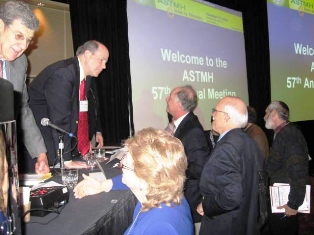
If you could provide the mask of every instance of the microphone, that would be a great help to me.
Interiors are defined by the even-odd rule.
[[[71,137],[75,136],[73,134],[68,132],[53,124],[52,124],[48,118],[42,118],[41,123],[44,126],[48,126],[62,133],[69,135]]]

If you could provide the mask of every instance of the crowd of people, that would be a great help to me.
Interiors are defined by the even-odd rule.
[[[129,188],[138,200],[134,213],[132,223],[124,234],[195,234],[252,235],[263,233],[257,226],[258,216],[258,173],[256,162],[263,166],[269,177],[271,183],[290,183],[290,190],[288,202],[280,207],[285,213],[270,213],[267,231],[271,234],[298,234],[298,207],[303,203],[308,176],[308,151],[306,142],[299,128],[289,121],[289,108],[283,101],[272,101],[264,112],[265,128],[274,130],[271,148],[263,129],[256,124],[256,111],[239,98],[228,96],[221,99],[212,110],[212,128],[208,137],[194,112],[198,102],[197,93],[191,85],[175,87],[166,99],[166,110],[170,117],[168,131],[147,128],[140,131],[126,141],[126,152],[120,163],[123,175],[103,181],[99,181],[83,174],[83,180],[74,188],[74,196],[78,198],[109,191]],[[26,82],[27,59],[23,53],[30,44],[39,25],[38,20],[27,4],[19,1],[8,1],[0,7],[0,77],[11,82],[17,95],[14,102],[17,123],[23,137],[23,141],[28,153],[25,157],[23,166],[38,173],[48,173],[58,154],[60,138],[64,141],[64,159],[69,160],[75,155],[85,156],[93,146],[91,141],[94,136],[99,148],[104,145],[99,118],[97,89],[93,88],[94,80],[105,67],[109,57],[109,52],[106,46],[100,42],[93,40],[88,41],[78,48],[75,57],[53,63],[42,70],[27,89]],[[41,125],[43,118],[72,133],[76,138],[61,135],[58,130]]]

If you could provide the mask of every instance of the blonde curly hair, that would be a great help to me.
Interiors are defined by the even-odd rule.
[[[133,137],[129,138],[126,142],[127,147],[134,162],[134,172],[138,178],[142,179],[147,183],[148,187],[146,197],[148,201],[142,204],[142,211],[147,211],[154,207],[160,207],[161,202],[168,206],[179,205],[183,196],[184,183],[186,179],[185,174],[187,166],[187,158],[185,154],[184,148],[180,140],[170,135],[165,131],[151,128],[147,128],[140,131]]]

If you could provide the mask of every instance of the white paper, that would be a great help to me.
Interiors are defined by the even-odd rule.
[[[127,152],[127,148],[125,147],[123,148],[122,148],[116,151],[115,154],[113,154],[110,158],[108,162],[105,163],[107,164],[116,158],[120,160],[121,160],[121,159]]]
[[[284,213],[286,209],[277,209],[278,206],[281,206],[287,204],[290,191],[290,187],[289,184],[279,184],[277,183],[272,186],[270,186],[270,195],[271,203],[272,213]],[[301,213],[310,213],[310,193],[311,187],[310,185],[306,185],[306,192],[303,204],[299,207],[298,212]]]

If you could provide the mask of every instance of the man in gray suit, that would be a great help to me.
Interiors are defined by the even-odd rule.
[[[32,158],[37,158],[37,162],[35,164],[35,173],[45,173],[50,172],[46,153],[46,148],[41,134],[28,104],[28,96],[26,84],[26,80],[27,60],[24,52],[32,41],[35,32],[38,28],[39,24],[38,20],[29,6],[22,2],[18,1],[9,1],[0,6],[0,59],[3,65],[3,73],[2,77],[12,83],[14,87],[14,96],[15,115],[18,127],[21,127],[21,133],[24,144]]]

